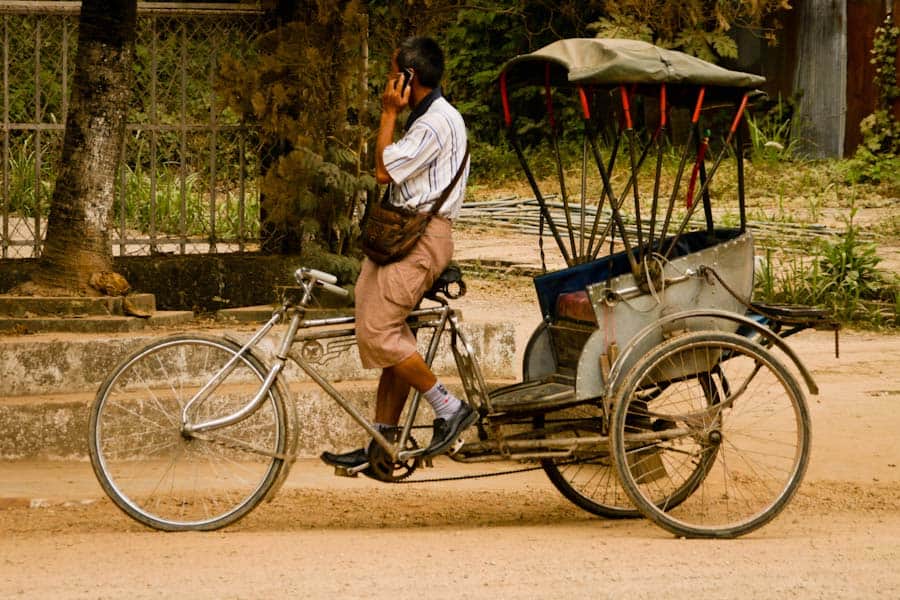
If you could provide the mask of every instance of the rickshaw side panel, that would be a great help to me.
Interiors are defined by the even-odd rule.
[[[529,338],[524,352],[522,370],[524,381],[538,380],[550,376],[558,371],[558,362],[555,355],[549,328],[546,322],[541,322]]]
[[[696,275],[654,291],[611,302],[605,300],[610,291],[626,296],[638,286],[630,271],[624,253],[535,278],[535,284],[544,317],[549,324],[550,338],[560,371],[574,371],[577,397],[583,399],[599,397],[606,394],[601,365],[616,361],[615,349],[625,348],[636,334],[649,324],[667,315],[695,308],[715,308],[741,314],[746,312],[743,302],[749,303],[753,284],[754,253],[752,235],[734,230],[718,230],[713,237],[706,232],[696,232],[683,236],[678,255],[662,267],[665,279],[678,278],[703,266],[714,268],[736,294],[737,299],[717,281]],[[586,291],[594,310],[594,322],[575,321],[559,313],[560,295],[576,293],[580,284],[582,293]],[[646,350],[677,333],[676,327],[688,327],[692,330],[734,330],[735,323],[700,319],[687,324],[673,324],[641,341]],[[687,375],[710,365],[686,365],[676,373],[658,373],[661,379]],[[621,365],[626,371],[631,365]],[[640,356],[642,351],[631,355]]]
[[[614,342],[619,350],[625,348],[644,327],[668,315],[695,308],[713,308],[744,315],[752,293],[753,283],[754,251],[752,236],[747,232],[732,239],[677,258],[666,264],[663,271],[666,278],[679,277],[689,270],[697,271],[700,266],[708,266],[716,270],[738,297],[734,296],[716,280],[695,276],[669,286],[653,295],[645,294],[629,300],[608,304],[602,300],[603,285],[589,286],[588,291],[597,314],[598,328],[583,348],[577,369],[576,396],[585,398],[606,395],[607,391],[600,371],[602,354],[610,355],[610,345]],[[618,365],[623,372],[627,372],[640,356],[673,335],[689,330],[713,330],[736,331],[737,323],[713,319],[696,319],[689,322],[678,321],[670,323],[639,341],[640,347],[626,359],[633,364]],[[653,374],[656,379],[662,381],[686,376],[708,368],[712,364],[683,364],[676,370]],[[609,282],[613,289],[627,289],[637,284],[630,274]],[[716,361],[718,357],[710,356],[710,362]]]

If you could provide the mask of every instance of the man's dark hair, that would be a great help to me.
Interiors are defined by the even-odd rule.
[[[429,88],[437,87],[440,83],[444,70],[444,54],[435,40],[427,37],[410,37],[401,43],[397,57],[397,65],[401,71],[408,68],[413,68],[420,84]]]

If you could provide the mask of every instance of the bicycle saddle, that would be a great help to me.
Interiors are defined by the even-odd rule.
[[[464,296],[466,292],[466,286],[462,274],[461,268],[456,263],[451,263],[438,277],[432,286],[424,295],[424,297],[438,302],[437,294],[439,293],[449,299],[455,299]]]

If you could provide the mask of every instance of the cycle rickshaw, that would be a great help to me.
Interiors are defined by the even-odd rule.
[[[499,77],[504,125],[540,207],[541,224],[552,234],[567,267],[535,277],[534,283],[543,320],[525,349],[522,382],[489,390],[449,301],[465,290],[458,270],[446,271],[409,319],[416,331],[432,331],[425,358],[433,361],[441,338],[448,337],[466,399],[479,411],[479,421],[451,452],[452,460],[469,463],[500,461],[538,462],[558,489],[578,506],[608,519],[644,515],[677,536],[736,537],[759,528],[779,514],[797,490],[806,469],[810,448],[810,420],[803,389],[818,393],[811,376],[783,337],[828,321],[818,310],[753,304],[754,248],[745,213],[741,121],[762,77],[723,69],[684,54],[628,40],[566,39],[508,61]],[[282,370],[291,358],[373,438],[362,473],[387,482],[406,480],[427,458],[413,436],[420,398],[411,398],[398,441],[389,440],[314,367],[327,343],[352,344],[353,316],[306,319],[306,308],[318,290],[345,293],[332,275],[303,267],[295,272],[301,295],[285,302],[249,341],[189,334],[157,341],[122,361],[100,388],[91,413],[90,450],[93,467],[104,490],[123,511],[145,524],[164,530],[215,529],[237,521],[280,486],[296,456],[298,424]],[[558,161],[559,202],[544,194],[518,138],[511,98],[534,103],[534,94],[545,107],[551,132],[545,137]],[[583,152],[579,192],[569,191],[558,139],[564,98],[575,98]],[[288,323],[274,356],[265,356],[257,345],[281,321]],[[736,227],[717,227],[714,222],[719,203],[737,203]],[[727,157],[731,163],[731,178],[715,178]],[[708,129],[725,124],[721,141]],[[687,116],[680,125],[673,120],[676,110]]]

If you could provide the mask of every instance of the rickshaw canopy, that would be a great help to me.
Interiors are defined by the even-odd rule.
[[[553,84],[595,85],[650,84],[687,84],[736,88],[753,88],[765,82],[765,78],[758,75],[726,69],[685,53],[659,47],[643,41],[620,39],[594,38],[573,38],[556,41],[536,51],[513,58],[504,65],[502,73],[510,84],[546,85],[548,76]],[[535,69],[536,62],[558,67],[547,73],[545,69]]]

